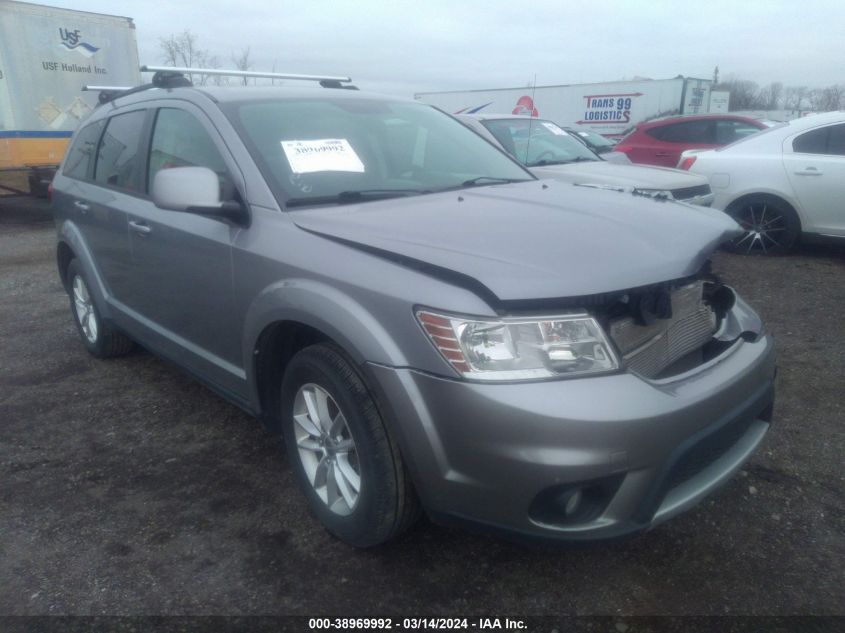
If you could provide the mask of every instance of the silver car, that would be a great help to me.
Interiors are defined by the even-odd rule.
[[[775,369],[772,341],[749,306],[709,271],[708,256],[740,230],[725,214],[707,208],[537,179],[511,157],[446,114],[418,102],[332,88],[195,88],[173,73],[157,77],[153,88],[113,95],[80,126],[53,184],[58,266],[82,343],[97,358],[124,355],[136,343],[173,362],[284,437],[290,464],[317,519],[335,536],[359,548],[386,542],[410,526],[421,511],[443,523],[465,523],[513,536],[554,540],[596,540],[643,531],[690,507],[726,481],[752,454],[770,427]]]
[[[459,114],[456,118],[510,154],[540,178],[551,178],[572,184],[621,188],[639,195],[668,198],[692,204],[708,206],[714,201],[714,195],[706,178],[680,170],[653,166],[634,165],[625,157],[624,162],[608,156],[620,156],[619,152],[610,152],[600,157],[582,141],[575,138],[572,133],[547,120],[518,115],[474,114]]]

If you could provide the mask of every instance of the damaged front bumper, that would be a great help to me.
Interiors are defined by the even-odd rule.
[[[443,522],[467,522],[509,534],[534,538],[575,541],[605,539],[644,530],[687,509],[729,479],[756,449],[769,427],[774,393],[775,359],[772,339],[763,333],[759,319],[738,297],[724,318],[718,334],[725,341],[734,338],[719,354],[689,371],[663,379],[649,379],[628,371],[610,375],[529,383],[483,384],[439,377],[409,369],[370,365],[366,368],[381,396],[421,499],[432,517]]]

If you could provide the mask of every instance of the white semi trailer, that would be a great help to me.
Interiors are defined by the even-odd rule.
[[[0,0],[0,177],[24,173],[27,178],[0,178],[0,188],[22,191],[8,182],[28,181],[32,193],[41,193],[61,159],[71,136],[78,124],[97,104],[97,92],[82,92],[86,84],[133,86],[140,84],[139,64],[135,28],[131,18],[63,9],[9,0]]]
[[[416,99],[436,106],[450,113],[484,113],[533,115],[552,120],[562,125],[579,124],[608,137],[618,137],[634,124],[659,116],[678,114],[699,114],[709,112],[711,80],[679,77],[657,81],[650,79],[601,83],[422,93],[415,94]]]

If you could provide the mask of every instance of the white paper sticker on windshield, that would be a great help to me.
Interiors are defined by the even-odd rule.
[[[281,141],[281,145],[293,172],[299,174],[329,171],[337,171],[362,173],[366,170],[358,156],[346,139],[321,139],[317,140],[301,140]]]
[[[550,122],[543,122],[541,124],[554,134],[556,135],[567,136],[567,133],[561,128],[555,124]]]

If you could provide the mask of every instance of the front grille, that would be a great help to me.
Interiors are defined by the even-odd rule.
[[[646,377],[653,378],[682,357],[702,347],[712,336],[716,328],[716,314],[703,300],[703,282],[698,281],[676,288],[671,294],[671,318],[659,319],[648,325],[640,325],[633,317],[627,316],[610,321],[610,334],[630,369]]]
[[[675,200],[685,200],[699,196],[709,195],[712,191],[709,184],[704,184],[704,185],[682,188],[671,190],[672,195]]]

